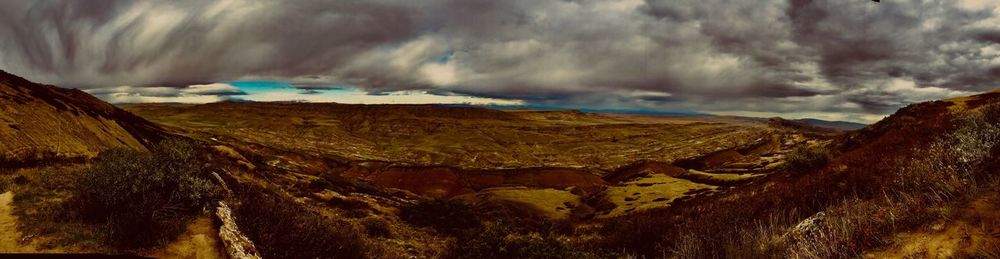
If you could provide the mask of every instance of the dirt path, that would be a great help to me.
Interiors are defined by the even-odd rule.
[[[22,235],[17,229],[17,219],[13,214],[13,209],[12,202],[14,197],[13,193],[8,191],[0,195],[0,253],[12,253],[17,252],[21,253],[32,252],[38,252],[35,248],[29,244],[21,244]]]
[[[1000,195],[990,195],[973,201],[962,210],[956,219],[946,222],[937,223],[926,229],[898,234],[896,246],[886,250],[868,254],[867,258],[1000,258]]]
[[[204,216],[198,218],[187,227],[187,231],[174,241],[162,248],[150,252],[144,255],[157,258],[185,258],[212,259],[225,258],[218,237],[218,228],[212,221],[211,217]]]

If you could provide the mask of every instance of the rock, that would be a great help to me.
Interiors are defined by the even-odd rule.
[[[225,203],[220,201],[216,211],[216,215],[222,223],[219,232],[219,236],[222,241],[229,258],[240,259],[259,259],[261,258],[254,245],[248,238],[241,233],[232,214],[231,210]]]
[[[212,172],[212,175],[214,179],[220,187],[222,189],[226,192],[227,196],[228,197],[234,196],[233,195],[233,193],[231,189],[229,189],[226,183],[217,172]]]
[[[819,233],[820,233],[824,230],[820,229],[825,222],[827,217],[824,212],[820,212],[800,222],[794,227],[785,234],[785,239],[790,238],[796,240],[806,240],[815,239]]]

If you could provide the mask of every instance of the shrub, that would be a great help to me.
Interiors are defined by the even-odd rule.
[[[155,246],[171,240],[184,231],[187,224],[208,204],[219,197],[220,193],[217,187],[211,183],[196,158],[196,144],[184,141],[164,141],[152,149],[150,153],[126,149],[115,149],[104,152],[98,156],[96,164],[91,168],[84,171],[73,189],[72,206],[76,206],[78,215],[87,222],[96,224],[108,243],[125,248],[137,248]]]
[[[281,198],[276,195],[265,194],[262,189],[244,186],[244,190],[240,192],[240,205],[236,207],[236,217],[238,224],[244,232],[254,243],[259,252],[266,258],[365,258],[363,239],[358,235],[358,231],[350,223],[334,219],[303,207],[290,200]]]
[[[365,218],[362,222],[366,232],[370,237],[376,237],[393,238],[394,234],[389,223],[385,219],[369,218]]]
[[[401,208],[401,218],[408,223],[420,226],[429,226],[441,231],[450,232],[478,227],[481,224],[479,219],[469,206],[458,201],[435,199],[424,200],[412,205]]]
[[[816,146],[801,146],[792,150],[787,156],[784,166],[787,171],[795,173],[802,173],[818,169],[827,164],[832,158],[828,150],[822,147]]]

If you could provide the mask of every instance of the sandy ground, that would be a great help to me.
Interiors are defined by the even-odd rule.
[[[187,231],[174,241],[162,248],[150,252],[144,256],[159,258],[186,258],[209,259],[218,259],[225,258],[222,250],[221,243],[218,238],[218,229],[209,216],[204,216],[197,219],[188,226]]]
[[[23,253],[38,252],[31,244],[22,244],[20,241],[22,237],[21,233],[17,229],[17,219],[13,214],[12,200],[14,196],[12,192],[7,192],[0,195],[0,253]]]

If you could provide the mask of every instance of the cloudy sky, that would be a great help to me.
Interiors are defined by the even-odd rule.
[[[1000,77],[1000,0],[885,0],[879,3],[863,0],[772,0],[750,1],[710,0],[326,0],[236,0],[120,1],[0,0],[0,69],[40,82],[84,90],[112,102],[208,102],[235,98],[262,101],[331,101],[357,103],[460,103],[557,106],[572,108],[703,112],[740,115],[802,117],[871,122],[910,103],[992,90]]]

